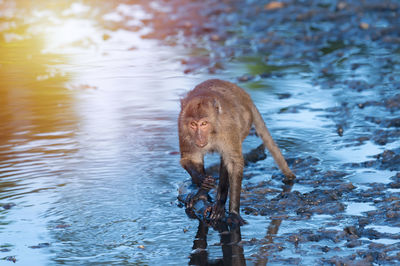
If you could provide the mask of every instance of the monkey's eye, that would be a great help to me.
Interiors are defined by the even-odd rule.
[[[207,121],[203,121],[201,124],[201,126],[205,126],[209,123]]]
[[[197,127],[197,123],[193,122],[192,123],[191,121],[190,126],[193,128]]]

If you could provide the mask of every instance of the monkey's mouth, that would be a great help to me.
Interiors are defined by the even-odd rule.
[[[208,143],[206,142],[204,143],[200,142],[196,142],[196,146],[200,148],[204,148]]]

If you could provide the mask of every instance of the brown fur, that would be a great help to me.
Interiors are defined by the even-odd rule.
[[[229,190],[230,197],[229,212],[240,225],[244,222],[240,217],[239,213],[241,184],[243,171],[242,143],[248,134],[253,123],[256,130],[278,165],[287,178],[292,179],[296,177],[289,168],[279,149],[273,140],[259,112],[249,96],[244,90],[232,83],[215,79],[204,82],[195,87],[181,102],[181,111],[178,122],[181,159],[181,164],[190,174],[194,183],[201,187],[200,191],[206,191],[210,187],[209,180],[205,175],[204,166],[204,154],[211,152],[217,152],[221,155],[220,182],[218,187],[217,202],[212,214],[212,218],[219,219],[223,218],[225,204]],[[199,142],[207,144],[203,147],[199,147]]]

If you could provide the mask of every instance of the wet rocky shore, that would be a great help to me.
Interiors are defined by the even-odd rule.
[[[332,145],[338,148],[354,148],[370,143],[379,147],[382,151],[364,161],[346,162],[327,168],[316,155],[311,156],[301,150],[291,151],[288,160],[298,177],[293,185],[289,188],[282,183],[283,177],[272,165],[270,169],[257,169],[257,164],[249,164],[245,179],[252,180],[252,172],[262,171],[274,173],[271,178],[257,183],[244,181],[242,196],[242,211],[248,215],[269,217],[271,221],[266,234],[254,239],[242,241],[241,245],[257,245],[262,247],[252,258],[259,262],[309,265],[313,263],[335,265],[393,265],[400,262],[400,150],[399,146],[400,128],[400,16],[400,4],[395,1],[225,1],[157,1],[159,9],[153,8],[154,18],[145,22],[155,30],[143,37],[160,39],[163,43],[174,46],[181,45],[194,50],[193,54],[181,61],[187,74],[209,73],[214,74],[228,72],[232,62],[239,62],[248,65],[248,70],[233,78],[244,87],[255,87],[260,80],[276,80],[290,76],[306,77],[312,85],[327,91],[334,91],[335,107],[317,108],[301,105],[293,105],[280,110],[280,114],[295,114],[301,111],[319,112],[334,125],[330,130],[339,136]],[[280,232],[279,227],[283,220],[299,229],[292,232]],[[289,93],[277,94],[278,99],[296,97]],[[358,172],[365,173],[365,179],[361,182],[354,177]],[[372,170],[389,171],[388,177],[381,177],[379,173]]]

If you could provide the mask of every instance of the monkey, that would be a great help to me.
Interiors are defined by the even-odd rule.
[[[198,193],[188,202],[190,208],[196,199],[205,198],[210,189],[215,186],[213,177],[206,175],[204,165],[204,156],[208,153],[219,153],[220,159],[219,183],[217,189],[217,195],[210,214],[210,219],[217,222],[225,217],[225,205],[229,192],[229,210],[227,219],[228,223],[242,225],[247,222],[240,216],[240,197],[243,174],[244,161],[242,153],[242,143],[249,133],[253,124],[257,133],[262,140],[277,164],[287,179],[294,180],[295,178],[280,150],[272,138],[261,115],[247,92],[233,83],[216,79],[210,79],[199,84],[181,100],[181,109],[178,119],[178,128],[180,155],[180,164],[190,175],[193,183],[199,187]]]

